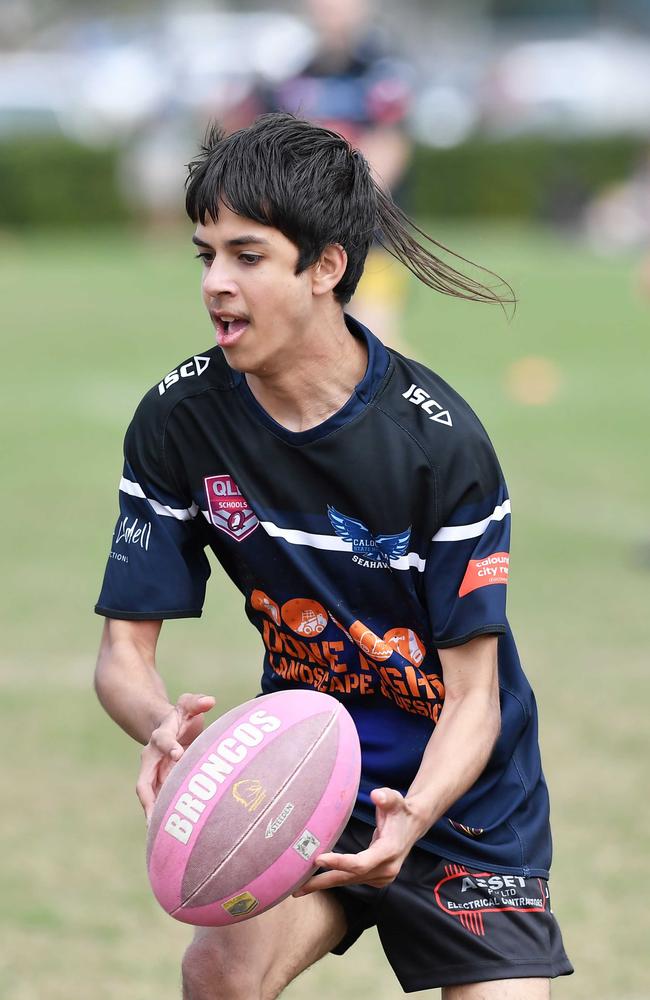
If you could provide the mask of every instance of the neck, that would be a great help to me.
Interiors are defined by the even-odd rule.
[[[353,337],[345,324],[342,312],[338,311],[337,315],[318,324],[318,329],[305,330],[290,363],[271,372],[257,373],[246,373],[245,377],[251,391],[259,403],[274,420],[289,430],[296,432],[308,430],[324,422],[345,404],[364,375],[367,364],[367,350],[365,344]]]

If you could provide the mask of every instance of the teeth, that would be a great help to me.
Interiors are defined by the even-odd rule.
[[[234,316],[222,316],[220,317],[222,321],[228,323],[232,322],[235,318]]]

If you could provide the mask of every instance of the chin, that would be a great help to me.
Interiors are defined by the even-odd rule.
[[[221,347],[222,352],[229,367],[233,370],[241,373],[260,374],[264,373],[264,363],[248,354],[245,349],[236,346],[229,348]]]

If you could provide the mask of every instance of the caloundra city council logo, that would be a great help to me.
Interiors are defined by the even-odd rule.
[[[328,517],[337,535],[345,541],[351,544],[353,561],[365,568],[390,568],[391,561],[406,555],[410,541],[411,527],[398,534],[374,536],[362,522],[342,514],[328,504]]]

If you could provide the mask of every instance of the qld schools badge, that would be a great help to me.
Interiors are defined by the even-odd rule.
[[[249,536],[258,526],[259,522],[257,517],[231,476],[225,474],[215,476],[205,477],[204,481],[210,516],[212,524],[238,542]]]

